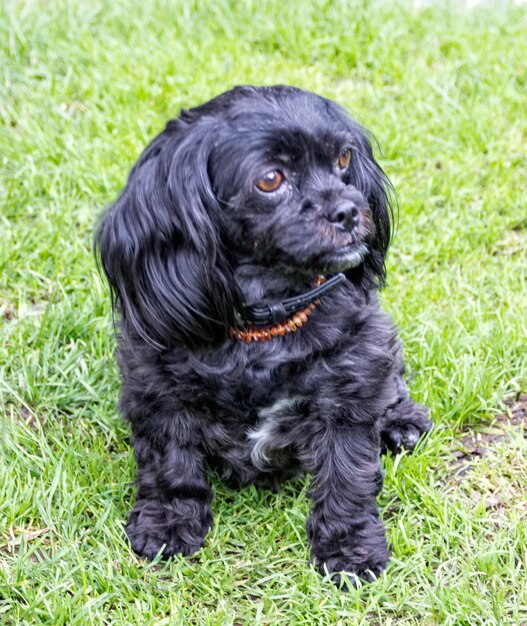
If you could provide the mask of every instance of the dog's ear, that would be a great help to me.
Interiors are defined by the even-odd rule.
[[[123,326],[161,350],[181,343],[191,347],[219,342],[225,338],[240,302],[240,294],[224,254],[220,238],[220,206],[213,192],[207,169],[212,142],[213,127],[175,120],[148,146],[130,173],[127,185],[116,202],[102,218],[96,234],[96,247],[111,288],[113,300],[121,315]]]
[[[350,172],[350,183],[364,194],[368,201],[370,207],[375,228],[375,235],[373,240],[370,244],[370,252],[365,260],[365,264],[372,274],[378,286],[384,286],[386,275],[385,260],[391,237],[393,214],[393,201],[395,197],[393,187],[388,178],[373,156],[371,137],[366,130],[357,124],[351,122],[355,140],[352,152]]]

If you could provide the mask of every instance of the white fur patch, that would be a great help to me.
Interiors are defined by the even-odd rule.
[[[258,425],[247,433],[248,440],[252,443],[251,458],[252,462],[258,467],[262,467],[270,461],[269,452],[271,449],[270,443],[275,436],[275,429],[282,420],[283,414],[290,408],[302,400],[301,396],[294,396],[290,398],[283,398],[277,401],[269,407],[265,407],[259,410],[258,414],[261,420]]]
[[[364,258],[368,251],[367,247],[365,245],[361,245],[358,249],[350,252],[342,256],[342,265],[348,268],[353,268],[359,266],[362,262]]]

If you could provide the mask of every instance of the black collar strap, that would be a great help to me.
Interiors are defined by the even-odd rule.
[[[309,291],[304,293],[273,304],[266,304],[244,305],[242,311],[243,322],[252,326],[271,326],[279,323],[298,311],[305,308],[311,303],[330,292],[337,286],[345,281],[346,277],[343,273],[339,273],[321,284],[320,283],[315,287]]]

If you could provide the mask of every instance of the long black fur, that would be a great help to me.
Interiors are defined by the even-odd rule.
[[[383,484],[379,456],[382,449],[414,448],[419,436],[431,427],[425,408],[410,401],[404,381],[402,351],[392,323],[378,306],[377,291],[385,282],[385,258],[391,234],[390,183],[373,157],[368,133],[331,101],[293,87],[238,87],[197,108],[181,112],[146,149],[130,173],[125,190],[101,220],[95,241],[120,319],[118,358],[122,375],[121,412],[131,425],[137,469],[137,496],[126,527],[134,551],[151,558],[162,549],[164,556],[198,551],[211,524],[212,491],[207,480],[208,467],[215,467],[230,481],[274,486],[299,472],[312,472],[312,513],[306,526],[315,564],[338,579],[342,570],[366,579],[381,572],[390,556],[375,500]],[[228,338],[228,328],[238,323],[243,304],[280,300],[307,291],[317,273],[332,274],[344,270],[348,280],[323,298],[306,325],[295,333],[250,345]],[[268,171],[281,171],[285,182],[273,193],[261,192],[255,185]],[[338,154],[350,148],[351,164],[342,171],[337,164]]]

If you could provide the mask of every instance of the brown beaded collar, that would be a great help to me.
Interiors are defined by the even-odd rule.
[[[272,305],[264,305],[246,306],[244,318],[252,325],[242,328],[229,327],[229,336],[233,339],[247,343],[268,341],[278,336],[282,336],[295,332],[305,324],[315,307],[320,304],[320,297],[328,292],[338,285],[346,280],[344,274],[338,274],[327,281],[324,276],[318,276],[312,281],[313,288],[308,292]],[[288,312],[293,314],[287,316]]]

